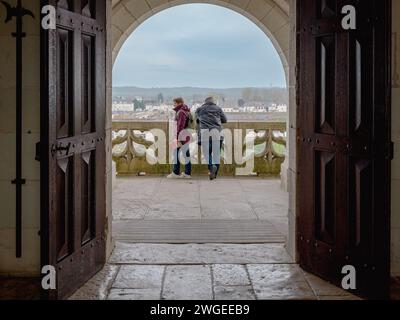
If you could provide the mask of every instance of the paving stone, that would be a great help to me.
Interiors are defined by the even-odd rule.
[[[172,188],[169,190],[164,190],[156,191],[153,196],[150,200],[152,204],[161,203],[172,203],[177,205],[181,205],[187,203],[194,202],[198,203],[199,201],[198,189],[196,188],[193,189],[189,188],[182,188],[174,189],[174,187],[169,186],[165,186],[165,188]]]
[[[201,187],[199,190],[199,198],[203,205],[204,204],[219,201],[224,201],[247,202],[246,195],[242,192],[240,188],[235,188],[234,183],[228,182],[223,182],[225,183],[220,185],[216,187]]]
[[[178,194],[181,194],[181,192],[194,193],[197,195],[198,189],[198,180],[197,176],[191,180],[171,180],[163,178],[155,187],[155,194],[168,195],[174,198],[179,199]]]
[[[86,282],[84,286],[77,290],[69,299],[72,300],[105,300],[107,296],[108,290],[112,283],[118,271],[119,267],[115,265],[111,265],[107,264],[104,268],[91,279],[87,282]]]
[[[281,188],[281,181],[280,179],[270,178],[256,178],[248,179],[245,178],[241,179],[237,179],[244,191],[257,191],[260,187],[262,188],[266,188],[272,191],[275,190],[280,190]]]
[[[201,213],[202,219],[254,219],[258,219],[254,212],[250,205],[246,202],[230,201],[227,200],[223,201],[220,200],[216,201],[201,201]]]
[[[255,291],[257,298],[261,300],[268,299],[317,299],[310,287],[300,269],[298,265],[292,264],[271,264],[267,265],[247,265],[251,282]]]
[[[165,267],[156,265],[123,265],[120,269],[116,278],[112,286],[114,288],[128,288],[135,289],[158,288],[161,290],[162,282],[162,278],[164,273]]]
[[[362,300],[362,298],[352,295],[342,295],[340,296],[320,296],[319,295],[318,300]]]
[[[119,199],[113,201],[113,219],[116,220],[142,219],[143,219],[148,209],[148,205],[142,200],[133,201],[130,199]]]
[[[317,296],[347,296],[352,294],[334,285],[327,282],[316,276],[306,272],[302,270],[303,273],[307,281]]]
[[[180,203],[173,203],[168,201],[162,203],[158,202],[149,204],[149,209],[144,218],[148,220],[155,219],[169,220],[184,219],[201,219],[201,213],[200,204],[192,202]]]
[[[122,177],[117,177],[117,185],[113,191],[113,200],[125,199],[128,200],[136,200],[140,199],[142,200],[151,198],[158,184],[159,184],[160,178],[148,178],[140,177],[142,178]]]
[[[148,289],[111,289],[107,299],[110,300],[160,300],[160,295],[161,289],[157,288],[152,288]]]
[[[257,213],[260,219],[267,219],[272,216],[278,216],[283,217],[287,216],[288,212],[288,203],[289,201],[287,196],[283,199],[269,199],[269,196],[266,200],[265,195],[263,200],[262,195],[257,195],[256,199],[252,196],[248,195],[248,200],[251,205]],[[276,195],[271,195],[271,197],[276,197]]]
[[[197,265],[193,266],[187,265],[189,266],[167,266],[162,294],[162,299],[167,300],[209,300],[213,299],[211,279],[211,273],[210,266],[202,265]]]
[[[111,257],[110,263],[119,264],[241,264],[274,263],[291,263],[292,259],[287,253],[283,244],[175,244],[142,244],[117,242],[113,253]]]
[[[243,286],[250,285],[250,281],[248,277],[246,269],[244,265],[234,264],[218,264],[212,266],[214,286]]]
[[[251,286],[215,286],[214,288],[215,300],[255,300],[255,297],[253,289]]]

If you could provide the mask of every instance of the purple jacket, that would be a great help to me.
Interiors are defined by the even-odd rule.
[[[189,114],[190,114],[190,110],[188,106],[186,105],[180,105],[173,109],[176,113],[175,118],[175,120],[177,124],[177,138],[179,141],[179,136],[181,132],[185,130],[187,126]],[[190,136],[188,136],[182,141],[180,142],[186,143],[190,141]],[[185,135],[184,131],[182,134]]]

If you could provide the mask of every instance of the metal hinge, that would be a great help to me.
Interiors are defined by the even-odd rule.
[[[386,159],[391,161],[392,160],[394,159],[394,143],[395,142],[391,141],[387,143],[386,152]]]
[[[296,106],[299,106],[300,104],[300,71],[298,66],[296,64],[295,69],[295,82],[296,80],[295,89],[295,100]]]
[[[41,161],[41,144],[42,143],[38,142],[36,144],[36,149],[35,160],[39,162]]]
[[[65,151],[66,155],[68,155],[71,148],[72,143],[69,143],[65,146],[62,145],[62,143],[56,143],[58,144],[53,144],[51,148],[51,153],[54,158],[55,152],[60,152]]]

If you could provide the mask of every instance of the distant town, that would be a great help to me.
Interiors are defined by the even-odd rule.
[[[258,121],[286,121],[288,100],[286,88],[245,88],[223,89],[197,88],[158,88],[146,89],[134,87],[118,87],[113,89],[113,120],[141,120],[164,121],[173,118],[173,98],[179,96],[183,97],[186,103],[193,112],[202,105],[205,98],[209,96],[213,96],[219,105],[227,115],[229,120]]]

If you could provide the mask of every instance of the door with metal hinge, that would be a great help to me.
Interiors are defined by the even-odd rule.
[[[49,0],[41,3],[56,6],[57,26],[55,30],[43,30],[41,59],[42,75],[42,132],[40,148],[41,152],[42,214],[41,232],[42,240],[42,265],[52,265],[56,268],[57,288],[44,294],[53,299],[65,298],[101,269],[105,262],[105,174],[106,170],[105,149],[105,91],[106,0]]]
[[[301,267],[340,286],[344,275],[343,266],[355,267],[356,288],[353,292],[371,298],[383,298],[388,296],[390,272],[390,162],[391,155],[390,130],[390,75],[391,1],[387,0],[303,0],[298,2],[298,30],[299,98],[298,168],[299,172],[298,189],[298,231],[297,240]],[[345,28],[342,23],[349,8],[354,14],[355,28]]]

